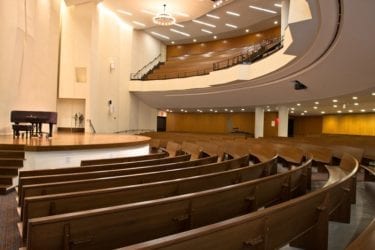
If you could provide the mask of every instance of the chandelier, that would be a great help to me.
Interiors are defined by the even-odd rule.
[[[165,26],[173,25],[176,21],[176,20],[171,14],[167,13],[166,14],[165,8],[166,10],[166,4],[164,4],[164,12],[162,13],[157,14],[154,18],[153,16],[153,22],[158,25]]]
[[[213,3],[213,8],[219,7],[219,6],[223,4],[223,0],[211,0]]]

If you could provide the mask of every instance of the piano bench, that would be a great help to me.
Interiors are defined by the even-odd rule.
[[[30,138],[33,130],[33,126],[32,125],[14,124],[12,125],[13,133],[13,138],[18,137],[20,135],[20,131],[25,131],[26,133],[26,137],[30,136]]]

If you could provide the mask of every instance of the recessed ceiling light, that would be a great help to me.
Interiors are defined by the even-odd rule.
[[[306,115],[304,114],[306,113],[301,113],[302,116]]]
[[[301,104],[299,103],[295,104],[298,106],[301,106]]]
[[[274,14],[278,13],[277,12],[272,10],[259,7],[251,5],[248,7],[250,8],[266,12]]]
[[[277,25],[278,23],[278,21],[274,21],[274,24]]]
[[[171,44],[175,44],[174,40],[173,42],[172,40]]]
[[[337,113],[342,113],[342,111],[340,110],[338,110]]]
[[[293,107],[290,109],[294,111],[296,109]]]
[[[234,16],[238,16],[236,17],[240,16],[240,14],[235,12],[230,11],[226,11],[226,14]]]
[[[373,108],[372,111],[375,111],[375,108]]]
[[[291,110],[290,113],[294,114],[294,112],[295,111]]]
[[[372,92],[372,96],[375,96],[375,92]]]
[[[321,111],[321,114],[325,114],[325,111]]]
[[[206,16],[214,19],[220,19],[220,17],[215,15],[210,14],[206,14]]]
[[[364,109],[359,110],[362,112],[366,112],[366,110]]]
[[[337,103],[339,101],[337,99],[333,99],[332,102]]]
[[[213,112],[217,113],[219,111],[216,110]]]
[[[224,111],[228,111],[228,109],[224,109]]]
[[[233,110],[230,110],[231,113],[233,113]]]
[[[209,27],[215,28],[217,26],[209,23],[208,23],[197,20],[191,20],[194,22],[200,24],[205,25]]]
[[[268,112],[272,111],[270,110],[272,109],[267,109]]]
[[[187,113],[189,111],[186,110],[183,112]]]
[[[357,100],[359,98],[357,96],[353,96],[352,98],[353,100]]]
[[[249,33],[249,29],[246,29],[245,32],[248,33]]]
[[[315,109],[318,109],[318,107],[316,106],[312,107]]]
[[[360,104],[356,102],[356,103],[353,104],[356,106],[358,106]]]
[[[304,113],[307,113],[309,111],[305,110],[304,109]]]
[[[201,31],[207,33],[212,34],[213,32],[205,29],[201,29]]]
[[[245,111],[245,109],[243,108],[241,108],[241,111]]]
[[[184,32],[174,29],[170,29],[171,32],[172,30],[172,32],[180,34],[187,37],[190,37],[190,34]]]
[[[197,42],[197,40],[195,39],[193,39],[193,42]]]
[[[339,107],[337,105],[333,105],[334,109],[335,108]]]
[[[275,3],[274,6],[277,7],[282,8],[282,4],[279,4]]]
[[[183,109],[179,110],[182,112],[185,110]]]
[[[117,12],[121,13],[122,14],[129,15],[127,16],[131,16],[134,15],[130,12],[118,9]]]
[[[318,105],[319,103],[320,102],[316,101],[315,104]]]
[[[216,34],[215,36],[213,36],[214,39],[218,39],[217,38]]]
[[[172,25],[183,28],[184,27],[186,26],[176,23],[175,23]]]
[[[225,26],[237,29],[238,27],[238,26],[231,24],[226,23]]]
[[[210,109],[211,112],[213,112],[213,109]]]
[[[349,113],[352,113],[354,111],[352,110],[348,110]]]
[[[159,37],[169,40],[171,38],[169,37],[164,35],[156,32],[150,32],[153,34]]]
[[[140,22],[136,21],[133,21],[131,22],[139,26],[145,27],[146,25]]]

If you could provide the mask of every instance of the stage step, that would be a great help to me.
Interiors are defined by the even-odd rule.
[[[24,159],[25,155],[25,152],[24,151],[12,150],[0,150],[0,159],[3,158],[11,158]]]
[[[18,175],[0,175],[0,184],[7,185],[14,185],[16,182],[16,177],[17,179]]]
[[[7,166],[5,167],[12,166],[17,166],[22,167],[23,165],[24,158],[0,158],[0,166]]]
[[[8,193],[13,190],[14,190],[15,186],[13,185],[8,185],[0,184],[0,195],[4,195]]]
[[[18,175],[18,172],[19,168],[22,168],[22,166],[0,166],[0,175]]]

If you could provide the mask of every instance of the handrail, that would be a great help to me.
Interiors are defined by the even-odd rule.
[[[93,124],[91,119],[86,120],[88,121],[91,129],[94,134],[96,133],[96,131]]]
[[[157,56],[135,73],[131,73],[130,78],[132,80],[141,80],[144,75],[145,75],[156,67],[160,63],[161,53]]]
[[[206,75],[213,71],[225,69],[236,65],[242,63],[251,63],[276,51],[282,47],[283,38],[275,38],[266,40],[259,44],[253,44],[248,47],[253,47],[245,52],[239,54],[235,56],[218,62],[213,62],[212,66],[203,68],[198,70],[173,72],[158,74],[154,74],[153,76],[144,78],[144,77],[138,79],[141,80],[162,80],[176,78],[182,78],[196,76]],[[255,47],[256,49],[252,49]]]

